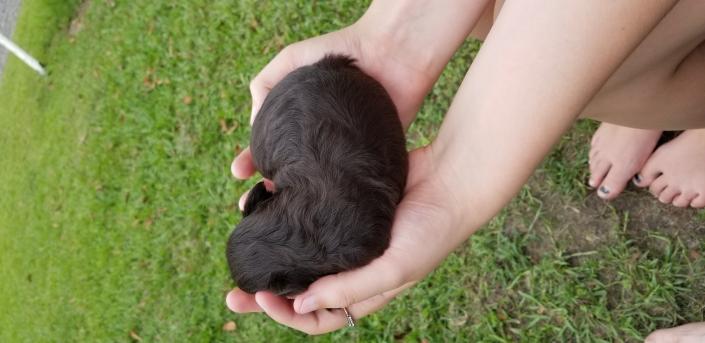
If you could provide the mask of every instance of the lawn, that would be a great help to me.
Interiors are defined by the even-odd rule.
[[[226,310],[223,296],[232,286],[224,258],[225,240],[240,218],[236,200],[253,182],[238,182],[229,175],[230,160],[249,141],[249,80],[286,44],[339,28],[354,21],[367,6],[357,1],[147,0],[119,1],[25,0],[14,39],[45,63],[50,76],[42,78],[11,57],[0,86],[0,342],[46,342],[160,341],[169,342],[298,342],[307,336],[278,325],[261,314],[237,315]],[[673,209],[659,203],[646,193],[630,189],[615,202],[603,203],[585,187],[588,141],[597,124],[582,120],[569,132],[519,195],[497,218],[450,256],[434,273],[376,314],[360,320],[358,327],[311,339],[318,342],[343,341],[459,342],[638,341],[655,329],[705,319],[705,212]],[[409,134],[410,147],[431,142],[457,87],[480,45],[469,40],[458,52],[425,103]],[[237,328],[228,332],[222,327],[233,320]]]

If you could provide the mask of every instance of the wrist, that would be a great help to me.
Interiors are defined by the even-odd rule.
[[[470,33],[482,13],[488,1],[430,0],[417,0],[395,1],[375,0],[365,13],[352,27],[360,36],[365,37],[362,41],[373,45],[370,50],[376,52],[380,57],[399,63],[405,63],[425,73],[433,84],[454,53]]]
[[[492,186],[498,180],[489,180],[476,171],[483,169],[473,158],[473,147],[458,148],[464,140],[460,137],[452,137],[439,133],[439,136],[425,148],[431,151],[431,164],[435,166],[434,175],[443,186],[444,191],[448,200],[447,204],[454,214],[459,232],[464,240],[474,233],[493,218],[511,198],[503,195],[498,188]]]

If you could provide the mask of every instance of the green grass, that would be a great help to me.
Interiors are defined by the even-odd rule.
[[[224,307],[224,295],[231,286],[224,257],[225,239],[238,219],[237,196],[252,184],[234,181],[228,171],[232,156],[248,142],[249,81],[284,45],[352,23],[366,6],[351,0],[330,2],[286,1],[91,1],[81,10],[78,1],[25,0],[15,39],[46,65],[50,75],[43,79],[11,57],[0,88],[0,342],[83,341],[130,341],[135,334],[145,341],[178,341],[297,342],[306,336],[278,325],[262,315],[234,315]],[[704,319],[705,276],[704,215],[649,206],[655,202],[646,194],[628,192],[625,201],[605,205],[584,189],[586,143],[595,125],[584,121],[569,133],[518,197],[504,212],[453,254],[433,274],[378,313],[360,320],[360,327],[314,338],[318,341],[497,341],[638,341],[655,328]],[[430,143],[456,88],[479,46],[467,41],[428,98],[409,134],[411,146]],[[222,325],[232,319],[238,324],[234,332],[223,332]],[[668,225],[649,218],[671,218]]]

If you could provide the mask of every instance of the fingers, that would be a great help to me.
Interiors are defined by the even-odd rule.
[[[324,277],[315,282],[302,294],[297,296],[294,302],[294,309],[299,313],[304,314],[315,310],[329,308],[340,308],[349,306],[390,290],[398,288],[407,282],[405,278],[405,273],[401,271],[404,263],[395,262],[388,249],[387,253],[373,261],[369,265],[350,271]]]
[[[228,308],[232,311],[238,313],[262,312],[262,309],[257,303],[254,295],[246,293],[238,288],[235,288],[227,294],[226,299],[226,303]]]
[[[250,121],[251,125],[254,121],[255,117],[270,90],[275,85],[289,73],[295,69],[295,67],[291,57],[291,48],[286,46],[275,58],[270,61],[250,83],[250,90],[252,98],[252,109]]]
[[[375,312],[383,307],[398,295],[398,294],[414,285],[414,282],[408,282],[402,286],[393,290],[381,293],[361,302],[348,306],[348,308],[353,318],[360,318]]]
[[[254,122],[256,115],[270,90],[275,85],[296,67],[291,58],[291,48],[287,47],[280,52],[275,58],[270,61],[250,83],[250,90],[252,98],[252,108],[250,124]],[[234,177],[241,179],[246,179],[252,176],[256,170],[252,159],[252,155],[249,146],[237,156],[231,165],[231,171]]]
[[[300,314],[293,310],[292,301],[285,298],[276,296],[268,292],[258,292],[255,296],[257,303],[271,318],[279,323],[310,334],[321,334],[337,330],[347,325],[347,319],[343,311],[339,308],[321,309],[304,314]],[[356,320],[381,308],[394,298],[398,294],[412,285],[412,283],[408,283],[401,287],[372,297],[362,302],[349,306],[348,310],[354,320]]]
[[[250,90],[252,98],[252,108],[250,124],[254,122],[255,117],[271,88],[295,68],[290,57],[290,48],[286,47],[275,58],[270,61],[250,83]],[[237,156],[231,165],[231,171],[234,177],[241,179],[246,179],[252,176],[256,170],[252,159],[252,155],[249,146]]]
[[[256,171],[253,160],[250,148],[247,147],[235,158],[231,165],[231,172],[235,178],[242,179],[246,179],[252,176]]]
[[[250,190],[246,190],[241,196],[238,203],[240,211],[243,212],[244,212],[244,210],[248,195],[249,195]]]
[[[309,334],[318,334],[333,331],[346,325],[347,320],[342,310],[338,309],[329,310],[325,309],[306,314],[298,314],[293,309],[291,301],[283,297],[279,297],[269,292],[256,292],[255,297],[258,305],[264,310],[269,317],[281,324],[291,327]]]

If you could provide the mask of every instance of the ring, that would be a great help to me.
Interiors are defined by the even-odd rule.
[[[346,316],[347,320],[347,326],[350,327],[355,327],[355,323],[352,316],[349,312],[346,307],[344,307],[342,308]]]

